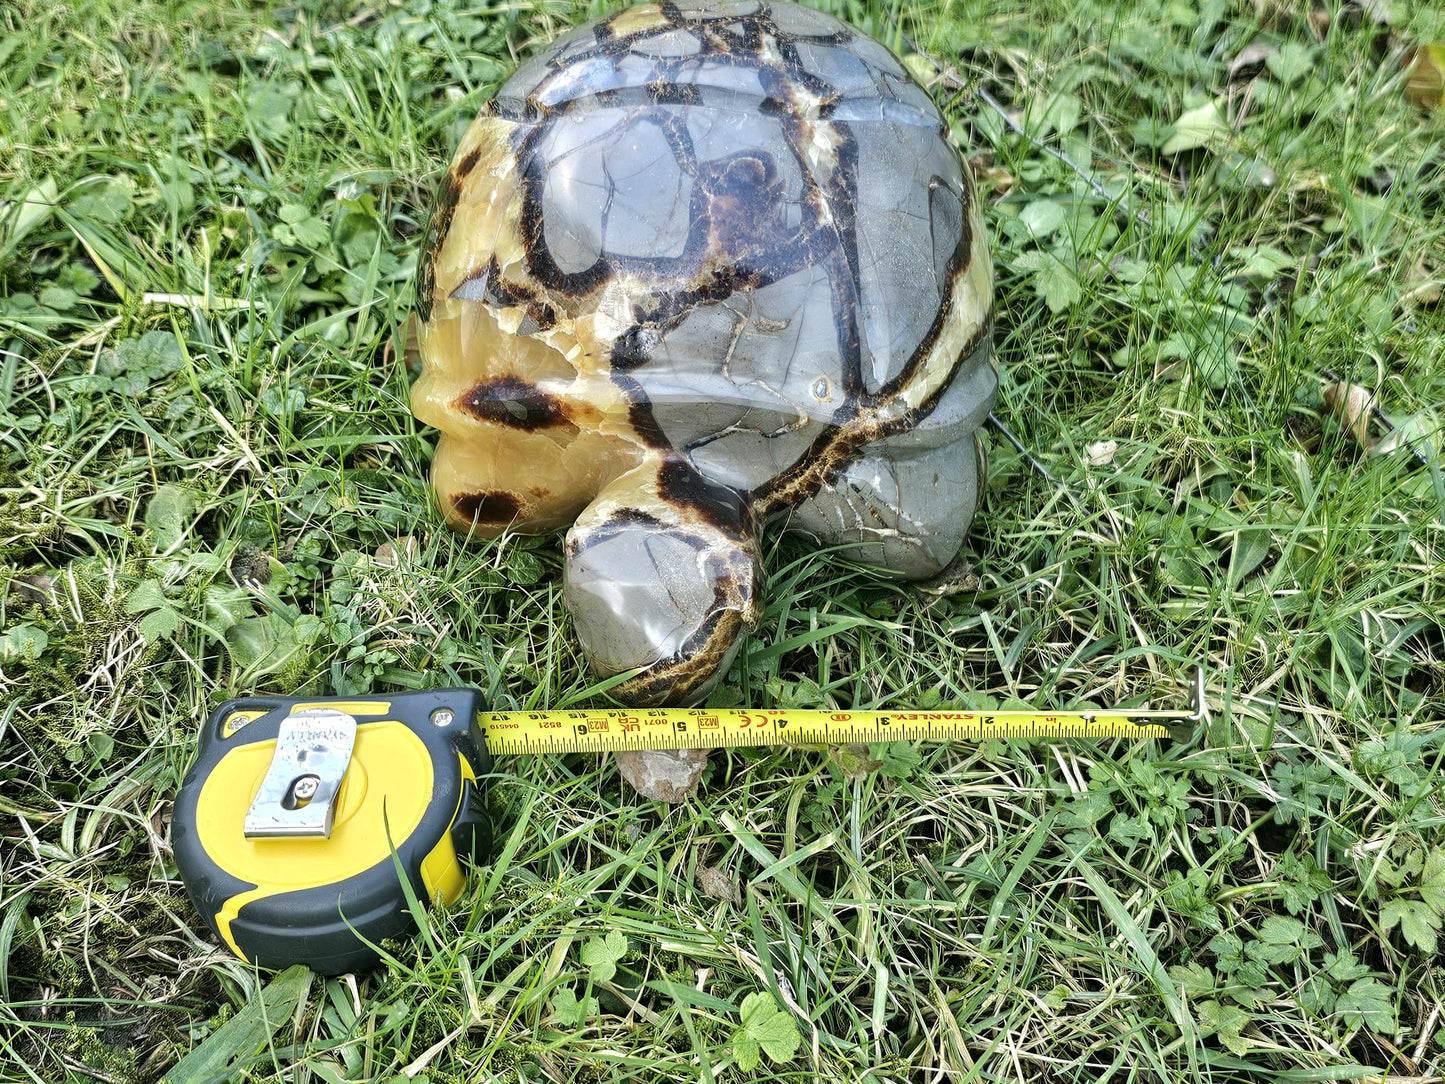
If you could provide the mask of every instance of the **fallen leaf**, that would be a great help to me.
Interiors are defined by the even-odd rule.
[[[1277,51],[1277,46],[1263,42],[1253,42],[1241,49],[1230,63],[1228,73],[1231,81],[1242,73],[1247,76],[1259,74],[1268,57]]]
[[[1322,395],[1328,408],[1371,456],[1383,456],[1406,450],[1422,463],[1428,464],[1436,460],[1440,453],[1442,435],[1445,435],[1445,423],[1437,412],[1429,409],[1421,411],[1397,424],[1376,408],[1375,396],[1357,384],[1342,382],[1328,385],[1323,390]],[[1370,437],[1370,423],[1376,418],[1387,431],[1383,438]]]
[[[1445,427],[1440,416],[1435,411],[1425,410],[1402,421],[1372,446],[1371,453],[1375,455],[1388,455],[1404,449],[1411,451],[1423,462],[1429,462],[1438,458],[1442,434],[1445,435]]]
[[[23,574],[15,577],[11,586],[11,592],[18,604],[25,605],[40,605],[45,606],[54,605],[58,601],[57,582],[54,577],[43,574]]]
[[[1395,22],[1395,16],[1390,4],[1385,0],[1348,0],[1341,10],[1348,14],[1358,14],[1361,19],[1379,26],[1389,26]]]
[[[1405,67],[1407,75],[1405,90],[1407,100],[1417,107],[1428,110],[1445,110],[1445,43],[1429,43],[1415,47],[1408,56]]]
[[[413,536],[407,535],[381,544],[374,552],[373,558],[377,566],[383,568],[394,568],[398,566],[401,553],[408,559],[414,558],[419,549],[419,544]]]
[[[1107,440],[1093,443],[1087,446],[1088,464],[1092,467],[1104,467],[1112,464],[1118,446],[1116,440]]]
[[[698,869],[696,879],[698,886],[707,896],[739,906],[742,902],[740,890],[736,880],[719,868],[703,866]]]
[[[1173,133],[1160,149],[1162,153],[1168,155],[1205,147],[1227,132],[1229,128],[1218,100],[1211,100],[1203,105],[1182,114],[1173,124]]]
[[[624,779],[643,797],[670,803],[678,803],[695,794],[703,770],[706,766],[708,751],[697,749],[621,751],[615,754],[619,769]]]
[[[1324,402],[1338,420],[1365,449],[1372,448],[1373,441],[1368,432],[1375,404],[1374,395],[1359,384],[1350,382],[1340,382],[1327,385],[1322,392]]]
[[[1017,179],[1011,171],[996,164],[991,154],[982,153],[971,156],[968,160],[971,171],[977,187],[982,193],[997,196],[1006,195],[1016,187]]]
[[[1407,288],[1401,293],[1401,302],[1416,308],[1432,306],[1440,301],[1442,296],[1442,287],[1445,287],[1445,273],[1434,273],[1423,249],[1417,256],[1403,276],[1402,285]]]

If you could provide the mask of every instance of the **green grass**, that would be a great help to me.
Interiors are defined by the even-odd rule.
[[[501,706],[558,705],[594,695],[561,606],[556,537],[471,545],[441,528],[424,484],[431,439],[407,414],[408,373],[385,348],[409,311],[416,238],[452,141],[519,56],[588,13],[581,5],[431,2],[275,5],[97,0],[67,7],[22,0],[0,11],[0,608],[0,1080],[156,1080],[208,1038],[242,1034],[246,1080],[607,1081],[1307,1081],[1445,1076],[1445,973],[1434,948],[1445,902],[1445,480],[1437,453],[1368,455],[1321,401],[1325,372],[1364,383],[1393,419],[1427,429],[1445,389],[1445,122],[1404,102],[1399,58],[1411,40],[1445,40],[1441,10],[1399,10],[1388,32],[1358,10],[1265,3],[832,3],[832,9],[937,63],[935,88],[975,158],[992,209],[1003,382],[998,413],[1061,484],[1052,484],[995,435],[988,499],[969,542],[970,568],[940,590],[891,585],[790,542],[769,541],[769,613],[720,695],[754,705],[1177,704],[1193,661],[1208,665],[1211,720],[1188,744],[886,749],[880,766],[854,753],[715,753],[697,800],[668,809],[624,791],[612,764],[579,756],[502,762],[491,797],[505,856],[374,976],[273,988],[261,1021],[263,982],[201,934],[171,861],[167,818],[201,718],[219,699],[257,689],[326,693],[464,683],[490,689]],[[802,1039],[792,1059],[741,1070],[735,1036],[748,1011],[787,1013]],[[1279,46],[1265,68],[1230,75],[1230,60],[1251,41]],[[378,547],[406,535],[418,545],[399,561],[377,560]],[[1206,123],[1207,147],[1188,144],[1185,113]]]

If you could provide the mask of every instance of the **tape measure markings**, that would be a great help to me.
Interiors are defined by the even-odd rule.
[[[860,744],[894,741],[956,742],[1020,739],[1168,738],[1171,726],[1191,722],[1192,714],[1178,711],[1014,712],[856,712],[852,711],[657,709],[630,712],[598,709],[543,712],[484,713],[478,718],[491,753],[504,755],[661,749]]]

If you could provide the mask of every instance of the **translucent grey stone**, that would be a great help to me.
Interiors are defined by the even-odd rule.
[[[640,671],[615,691],[639,704],[697,700],[718,682],[762,608],[757,529],[769,517],[900,577],[929,577],[955,558],[978,504],[983,472],[975,435],[996,397],[990,269],[967,263],[983,254],[980,214],[963,162],[937,105],[887,49],[832,16],[793,4],[693,0],[628,10],[569,33],[522,65],[500,90],[490,113],[511,123],[478,128],[449,178],[452,201],[421,264],[439,299],[430,349],[453,352],[416,400],[446,435],[433,466],[440,498],[458,529],[488,533],[575,521],[566,542],[564,595],[585,653],[600,675]],[[454,221],[481,224],[459,253],[446,229]],[[489,199],[487,177],[504,176],[513,205]],[[680,797],[696,775],[667,784]]]

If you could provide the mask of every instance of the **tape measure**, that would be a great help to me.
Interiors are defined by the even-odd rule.
[[[1168,738],[1189,730],[1203,718],[1204,674],[1200,670],[1190,711],[1110,709],[1075,712],[837,711],[669,709],[490,712],[479,691],[457,688],[358,698],[253,697],[225,702],[212,713],[200,735],[198,755],[177,796],[172,823],[173,852],[190,898],[215,935],[243,960],[271,970],[302,962],[323,975],[363,970],[379,962],[381,941],[416,932],[404,884],[418,902],[452,904],[465,888],[466,864],[487,861],[492,833],[482,798],[493,755],[662,749],[1008,739]]]
[[[754,746],[867,744],[896,741],[955,742],[976,743],[993,739],[1022,740],[1170,738],[1200,720],[1203,674],[1200,670],[1193,707],[1190,711],[1109,709],[1072,712],[992,711],[853,711],[705,709],[595,709],[488,713],[482,723],[487,749],[495,755]]]
[[[191,900],[217,937],[242,959],[271,970],[303,962],[324,975],[374,967],[383,939],[407,937],[416,930],[403,889],[403,877],[418,901],[452,903],[465,887],[464,861],[484,858],[490,848],[490,826],[482,800],[483,780],[492,768],[481,727],[484,700],[474,689],[446,689],[373,698],[299,699],[263,696],[230,701],[213,711],[200,736],[198,755],[177,796],[172,821],[173,853]]]

